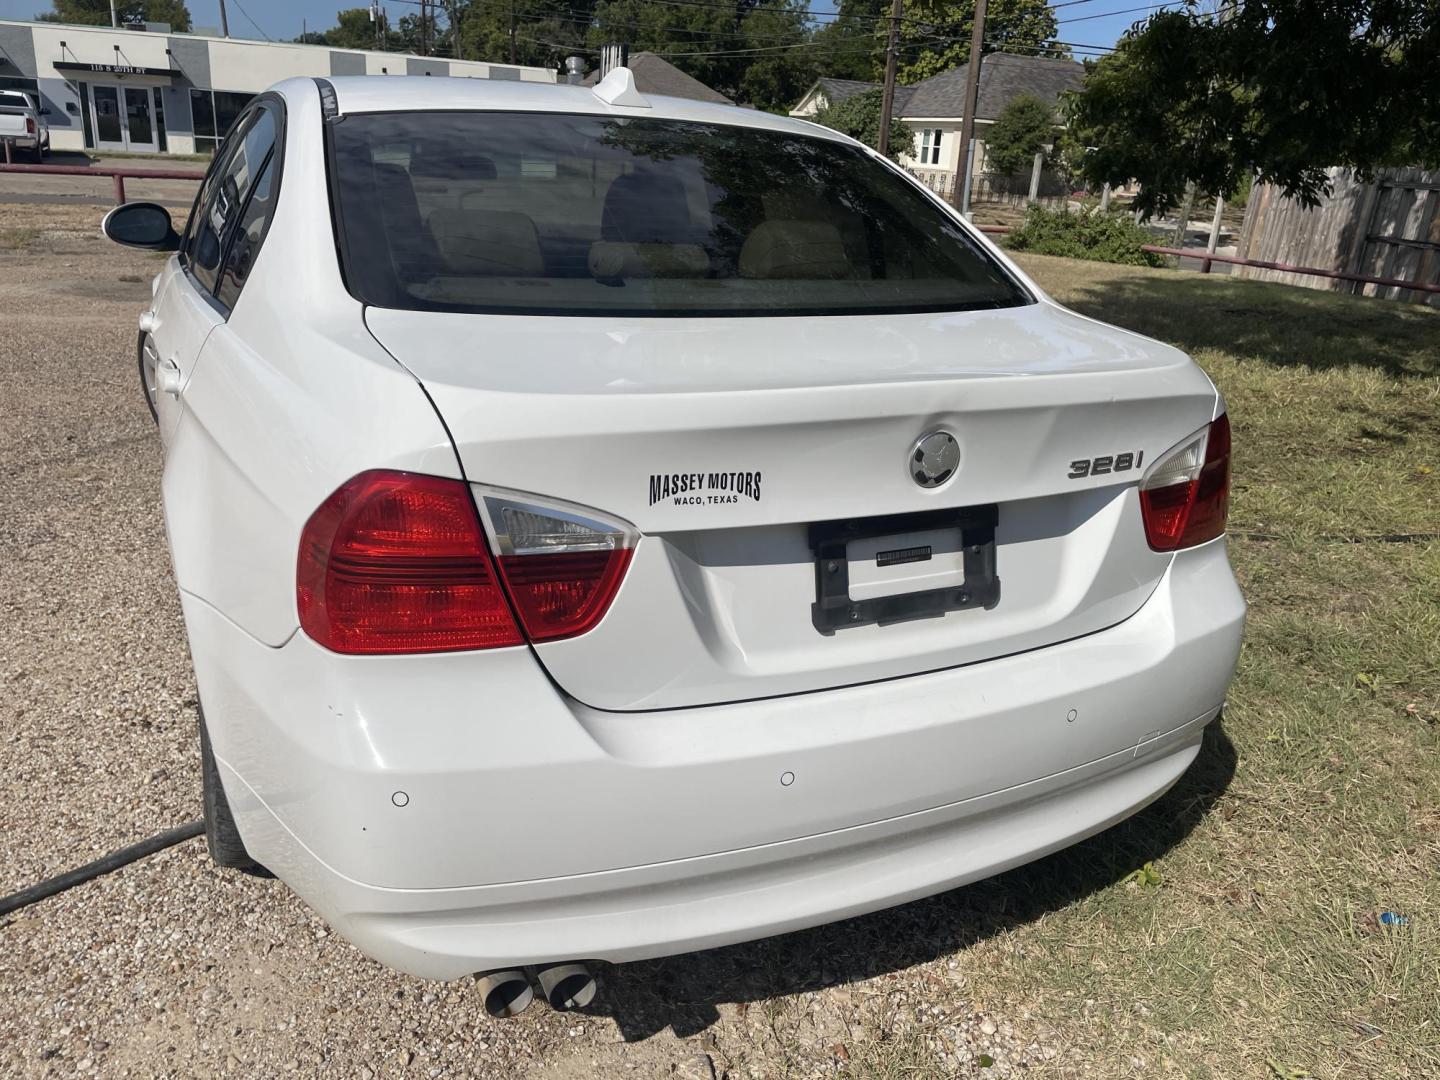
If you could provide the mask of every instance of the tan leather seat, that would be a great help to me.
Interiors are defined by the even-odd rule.
[[[841,234],[836,225],[819,221],[771,220],[761,224],[747,237],[741,249],[738,265],[740,277],[756,279],[840,279],[854,276],[852,265],[846,254]]]
[[[433,210],[428,220],[429,229],[444,262],[455,275],[537,277],[543,273],[544,262],[535,226],[531,218],[524,213],[463,208]]]

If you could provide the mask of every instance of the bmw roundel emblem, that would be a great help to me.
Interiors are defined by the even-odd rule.
[[[942,429],[920,436],[912,446],[907,459],[907,469],[915,483],[923,488],[937,488],[953,477],[959,465],[961,456],[958,442],[952,434]]]

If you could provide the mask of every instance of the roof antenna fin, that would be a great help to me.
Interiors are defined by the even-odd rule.
[[[620,66],[612,69],[593,89],[595,96],[611,105],[644,108],[650,108],[651,104],[647,98],[637,90],[632,71],[628,67]]]

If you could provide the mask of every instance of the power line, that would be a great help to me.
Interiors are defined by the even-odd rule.
[[[1065,25],[1069,23],[1098,19],[1137,12],[1152,11],[1171,7],[1187,5],[1188,0],[1170,0],[1170,2],[1129,8],[1097,14],[1093,14],[1058,20],[1056,25]]]
[[[258,32],[264,37],[266,41],[274,41],[256,22],[241,5],[238,0],[232,0],[235,6],[252,26]]]

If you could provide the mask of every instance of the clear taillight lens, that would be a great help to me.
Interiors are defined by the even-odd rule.
[[[1155,551],[1172,551],[1203,543],[1224,534],[1227,519],[1231,440],[1228,416],[1224,413],[1161,457],[1146,474],[1140,485],[1141,508],[1148,543]]]
[[[601,621],[619,590],[639,534],[630,524],[586,508],[512,492],[479,489],[481,507],[490,535],[494,539],[500,573],[526,635],[537,642],[568,638],[587,632]]]
[[[495,572],[471,496],[464,481],[401,472],[371,471],[357,475],[332,494],[311,517],[302,531],[297,570],[297,600],[301,625],[310,638],[335,652],[355,654],[414,653],[482,649],[524,643]]]

